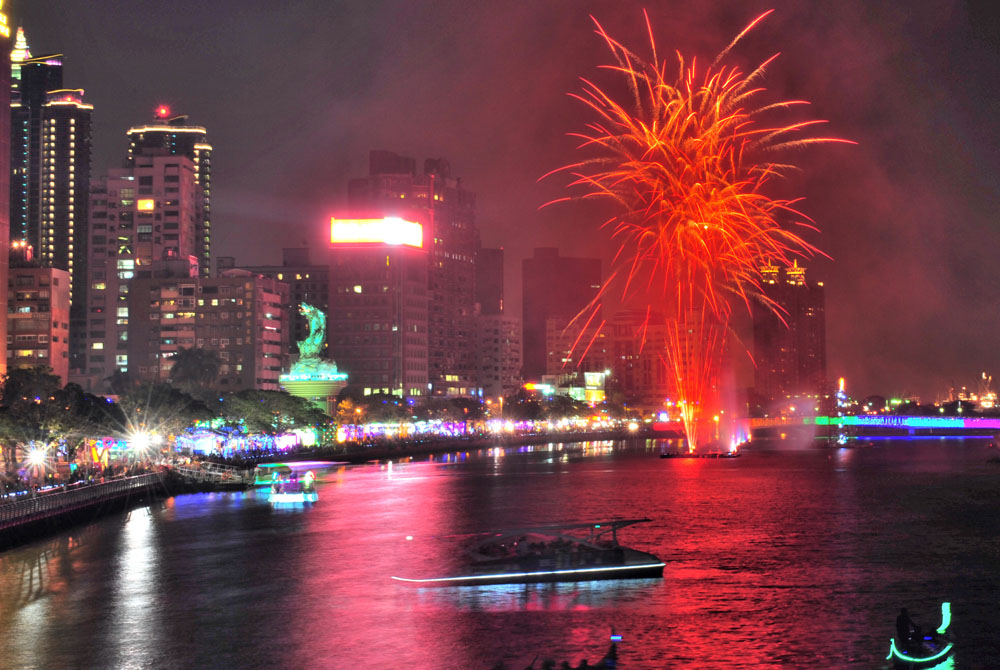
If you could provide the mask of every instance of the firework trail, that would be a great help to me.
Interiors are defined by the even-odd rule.
[[[755,102],[764,90],[758,83],[777,56],[772,56],[747,75],[722,63],[729,51],[770,12],[751,22],[708,67],[699,67],[695,59],[689,63],[678,53],[673,68],[659,57],[647,14],[650,59],[644,60],[617,41],[594,19],[597,32],[609,49],[616,63],[602,67],[624,80],[631,95],[621,102],[591,81],[582,78],[582,92],[574,95],[597,115],[583,133],[572,133],[591,157],[555,171],[572,174],[570,188],[584,191],[579,197],[608,199],[615,203],[616,215],[603,224],[619,244],[611,272],[594,301],[575,320],[591,324],[602,303],[619,291],[622,304],[641,303],[665,315],[667,336],[664,354],[679,402],[690,449],[707,442],[712,426],[708,419],[719,406],[719,375],[734,304],[761,301],[777,312],[781,309],[762,294],[760,267],[791,264],[793,259],[820,253],[794,231],[815,226],[795,208],[795,200],[768,198],[765,186],[795,168],[777,160],[788,149],[819,143],[846,141],[834,138],[803,136],[821,120],[807,120],[781,125],[762,119],[808,102],[789,100],[762,105]]]

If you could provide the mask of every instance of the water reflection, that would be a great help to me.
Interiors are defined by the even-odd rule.
[[[0,666],[18,668],[187,667],[488,668],[501,659],[511,668],[525,668],[533,658],[594,662],[606,651],[611,627],[623,634],[620,668],[883,668],[896,611],[907,605],[919,622],[933,620],[943,599],[954,602],[956,658],[947,668],[980,668],[995,648],[997,538],[1000,534],[1000,469],[986,463],[982,445],[883,442],[876,449],[762,452],[751,449],[734,461],[658,459],[662,444],[635,441],[632,447],[621,444],[503,447],[329,470],[319,475],[319,504],[282,514],[254,494],[187,495],[169,501],[162,508],[107,518],[78,533],[0,554]],[[453,557],[450,543],[432,539],[498,528],[607,518],[651,517],[652,521],[624,532],[622,543],[660,556],[668,563],[662,580],[417,589],[392,582],[389,575],[435,573]]]
[[[649,596],[650,590],[662,587],[663,581],[659,579],[634,579],[544,584],[512,584],[464,587],[414,588],[414,601],[419,608],[426,609],[442,608],[486,612],[537,611],[553,612],[562,611],[585,611],[615,606]]]
[[[153,668],[161,644],[162,624],[159,619],[160,558],[157,545],[152,511],[146,507],[128,512],[121,536],[121,546],[113,572],[115,576],[112,604],[114,635],[109,636],[112,657],[120,658],[122,668]]]
[[[71,555],[86,543],[88,535],[93,535],[93,529],[86,527],[70,535],[62,536],[16,549],[1,555],[0,564],[0,585],[4,594],[3,607],[0,612],[8,615],[22,607],[50,595],[61,587],[63,574],[69,567]]]

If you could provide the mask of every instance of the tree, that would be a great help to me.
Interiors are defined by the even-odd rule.
[[[537,398],[530,394],[522,388],[515,393],[504,400],[504,415],[506,419],[518,421],[523,420],[539,420],[542,416],[542,408]]]
[[[223,395],[216,406],[220,419],[228,426],[255,433],[276,434],[296,429],[330,424],[330,418],[322,411],[305,398],[297,397],[282,391],[270,391],[249,389]]]
[[[349,398],[343,398],[338,402],[336,415],[335,419],[338,426],[356,424],[360,409],[356,407],[356,403]]]
[[[138,384],[127,371],[116,370],[110,376],[105,378],[104,381],[107,385],[108,390],[115,396],[122,396]]]
[[[173,362],[169,375],[170,381],[179,388],[189,393],[194,394],[213,384],[217,378],[221,365],[221,360],[217,352],[207,349],[190,347],[192,348],[181,348],[170,358]]]
[[[557,420],[565,418],[574,418],[589,412],[589,408],[585,403],[575,400],[569,396],[565,395],[554,395],[546,398],[543,406],[544,418],[551,420]]]
[[[12,473],[18,464],[17,451],[32,447],[64,453],[68,460],[73,459],[77,450],[86,438],[103,429],[107,424],[109,415],[105,399],[84,392],[78,385],[72,384],[60,389],[60,379],[47,369],[39,368],[12,369],[3,379],[3,404],[0,408],[0,436],[7,473]]]
[[[209,421],[215,416],[203,402],[182,391],[164,383],[148,383],[136,386],[128,390],[118,401],[113,425],[115,434],[128,438],[140,432],[160,435],[164,437],[177,434],[193,426],[197,421]]]
[[[411,415],[409,407],[403,399],[390,394],[373,394],[363,398],[359,405],[363,407],[365,420],[374,423],[394,423],[408,419]]]

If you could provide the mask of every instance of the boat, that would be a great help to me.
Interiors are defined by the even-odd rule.
[[[314,503],[318,501],[318,495],[315,488],[315,477],[312,471],[307,471],[300,480],[294,473],[287,479],[283,478],[276,471],[274,480],[272,483],[268,501],[274,506],[300,505],[308,503]]]
[[[442,576],[415,578],[392,576],[393,580],[422,587],[437,586],[461,586],[662,577],[665,563],[652,554],[623,546],[618,542],[618,531],[632,525],[649,521],[649,519],[625,519],[587,523],[555,524],[493,531],[464,536],[459,543],[461,550],[453,567]]]
[[[694,458],[707,459],[730,458],[736,458],[741,456],[741,452],[737,450],[723,452],[667,452],[661,453],[659,457],[664,459],[679,458]]]
[[[259,463],[254,470],[254,486],[258,488],[266,488],[272,486],[276,478],[288,479],[296,472],[301,477],[307,470],[316,469],[324,469],[348,464],[341,461],[292,461],[288,462]]]
[[[942,607],[942,622],[933,635],[924,635],[917,645],[910,644],[906,649],[897,646],[895,638],[891,638],[889,654],[886,659],[892,661],[895,668],[902,670],[915,670],[919,668],[932,668],[946,661],[953,654],[954,644],[947,636],[948,631],[951,621],[951,607],[949,602],[943,602]]]
[[[254,486],[262,488],[272,486],[275,480],[279,478],[287,478],[292,474],[293,470],[287,463],[266,463],[257,465],[254,471]]]

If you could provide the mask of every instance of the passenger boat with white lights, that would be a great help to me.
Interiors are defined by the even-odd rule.
[[[946,637],[951,621],[951,607],[949,602],[943,602],[942,607],[942,622],[933,635],[921,635],[922,640],[912,641],[898,647],[895,638],[891,638],[889,654],[886,659],[891,660],[895,668],[902,670],[914,670],[920,668],[935,668],[950,658],[953,652],[954,646],[953,642]]]
[[[720,451],[704,452],[664,452],[659,455],[660,459],[673,459],[677,458],[682,459],[689,458],[708,459],[731,458],[736,458],[742,455],[738,449],[721,452]]]
[[[618,531],[628,526],[649,521],[649,519],[626,519],[586,523],[555,524],[502,530],[463,536],[459,542],[462,550],[456,565],[442,576],[411,578],[392,576],[394,580],[418,586],[464,586],[481,585],[662,577],[665,563],[652,554],[623,546],[618,542]]]

